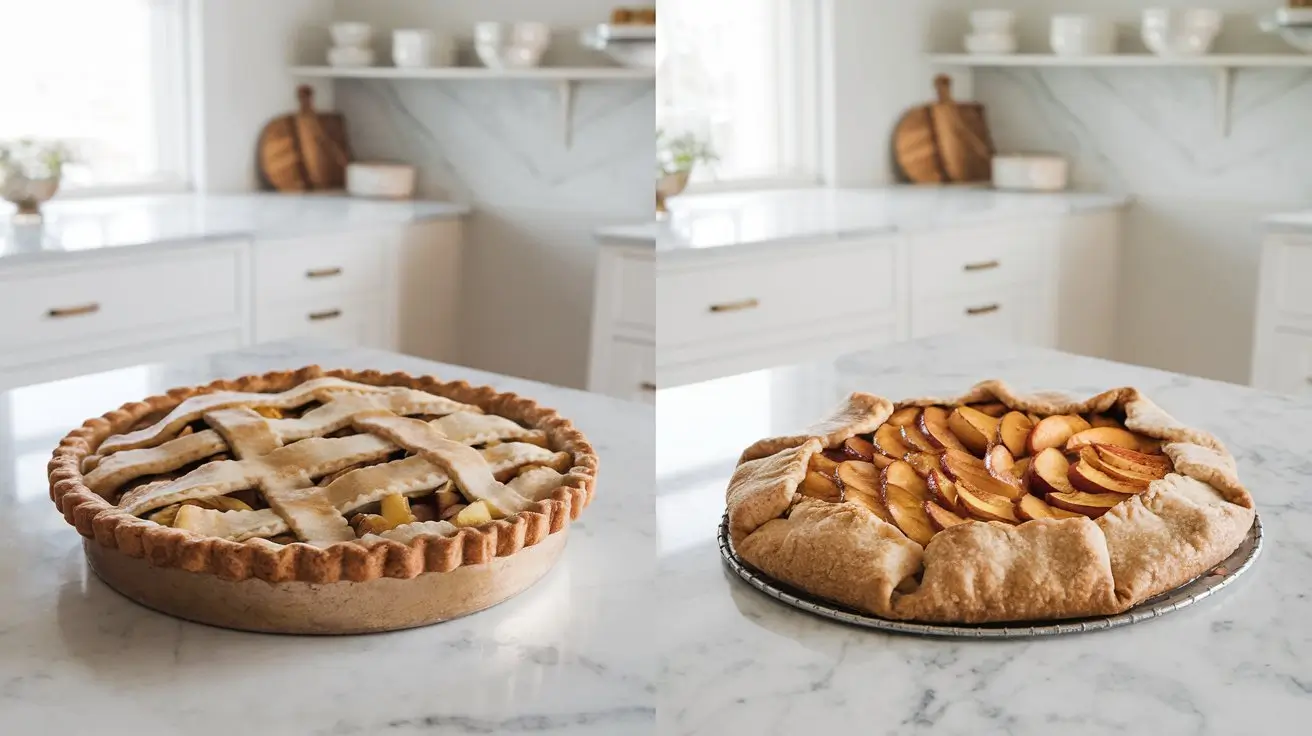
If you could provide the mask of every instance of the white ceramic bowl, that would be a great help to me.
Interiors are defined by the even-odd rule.
[[[1068,186],[1068,162],[1061,157],[1045,154],[996,155],[992,162],[992,181],[995,188],[1004,190],[1021,191],[1062,191]]]
[[[1143,40],[1149,50],[1161,56],[1195,56],[1209,53],[1222,27],[1223,16],[1220,11],[1209,9],[1183,9],[1151,8],[1143,11],[1141,32]]]
[[[1050,43],[1053,53],[1062,56],[1085,56],[1114,54],[1116,50],[1116,37],[1114,23],[1092,15],[1053,15],[1051,20]]]
[[[550,44],[551,32],[549,25],[534,22],[516,23],[483,22],[474,25],[474,42],[476,54],[486,67],[497,69],[529,68],[538,66],[544,53]]]
[[[1015,19],[1015,12],[1008,10],[985,9],[970,12],[969,18],[974,34],[1002,33],[1011,34]]]
[[[1265,16],[1259,19],[1259,27],[1265,32],[1278,34],[1285,42],[1297,49],[1306,53],[1312,53],[1312,24],[1306,25],[1299,23],[1291,24],[1282,22],[1278,16]]]
[[[346,190],[352,196],[371,198],[404,199],[412,197],[415,191],[416,169],[412,165],[384,162],[357,161],[348,164],[346,170]]]
[[[329,48],[327,55],[329,66],[347,68],[366,67],[374,65],[375,56],[372,49],[347,46]]]
[[[965,36],[964,45],[967,52],[973,54],[1008,54],[1015,53],[1017,49],[1017,40],[1015,36],[1009,33],[976,33]]]
[[[373,30],[370,24],[358,22],[341,22],[330,25],[330,34],[336,47],[350,47],[362,49],[367,47],[371,44]]]
[[[400,68],[448,67],[455,65],[455,48],[453,40],[448,36],[425,29],[395,29],[393,33],[392,58],[394,65]]]

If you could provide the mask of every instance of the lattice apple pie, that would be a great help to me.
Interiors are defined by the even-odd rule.
[[[727,493],[730,538],[739,557],[766,574],[795,587],[884,618],[933,622],[976,623],[1083,617],[1120,612],[1209,571],[1239,547],[1255,519],[1252,498],[1238,480],[1234,458],[1214,436],[1183,426],[1133,388],[1114,389],[1080,402],[1058,394],[1017,395],[1004,383],[988,380],[958,399],[915,399],[897,404],[870,394],[854,393],[837,413],[800,435],[762,440],[744,451]]]
[[[190,618],[242,628],[321,631],[376,630],[425,623],[476,610],[511,596],[544,574],[558,555],[569,524],[591,500],[598,460],[584,436],[555,412],[517,395],[396,373],[323,371],[315,367],[175,390],[90,420],[63,440],[49,466],[52,497],[67,519],[89,540],[84,544],[93,567],[114,587],[145,604]],[[321,609],[333,596],[345,598],[333,613]],[[410,610],[397,611],[409,595]]]

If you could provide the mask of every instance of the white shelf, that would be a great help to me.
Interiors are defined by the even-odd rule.
[[[570,146],[575,85],[581,82],[596,81],[655,81],[654,71],[649,69],[618,67],[541,67],[521,69],[492,69],[481,67],[459,67],[403,68],[384,66],[362,67],[298,66],[291,69],[292,74],[303,78],[417,80],[503,81],[516,80],[556,82],[560,98],[562,134],[566,147]]]
[[[938,65],[980,68],[1191,68],[1212,70],[1216,75],[1216,115],[1218,128],[1222,135],[1228,135],[1230,126],[1231,96],[1235,72],[1239,69],[1282,68],[1312,68],[1312,54],[1218,54],[1166,57],[1149,54],[1124,54],[1089,56],[1061,56],[1045,54],[976,55],[970,54],[930,54],[929,60]]]
[[[594,81],[655,80],[653,70],[621,67],[542,67],[522,69],[491,69],[480,67],[440,67],[413,69],[382,66],[362,67],[299,66],[291,69],[293,75],[310,78],[402,79],[455,80],[533,80],[567,82]]]

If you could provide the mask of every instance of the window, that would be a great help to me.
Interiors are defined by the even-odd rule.
[[[0,0],[0,26],[6,30],[0,47],[0,67],[10,71],[0,76],[0,142],[26,138],[64,142],[76,160],[64,168],[62,191],[184,188],[189,183],[186,97],[185,0]]]
[[[712,166],[698,166],[691,179],[704,188],[769,184],[810,184],[819,183],[819,69],[817,44],[819,3],[815,0],[662,0],[659,19],[657,99],[657,126],[671,136],[690,133],[710,143],[720,160]]]

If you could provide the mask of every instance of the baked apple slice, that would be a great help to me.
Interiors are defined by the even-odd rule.
[[[932,500],[926,481],[920,476],[910,464],[905,461],[896,461],[881,472],[881,489],[886,488],[891,485],[899,486],[905,490],[915,494],[921,501]]]
[[[1079,451],[1079,460],[1104,473],[1113,478],[1127,482],[1146,485],[1163,477],[1166,473],[1156,474],[1143,473],[1118,467],[1105,462],[1093,446],[1086,446]]]
[[[815,471],[808,471],[803,481],[798,487],[798,492],[805,496],[832,503],[841,503],[843,499],[842,491],[831,478]]]
[[[1006,406],[1000,402],[986,402],[976,404],[966,405],[971,409],[975,410],[994,418],[999,418],[1009,411]]]
[[[972,457],[967,461],[962,458],[962,454],[949,453],[944,456],[943,464],[947,475],[960,487],[964,484],[968,484],[980,491],[1003,496],[1010,499],[1017,498],[1024,493],[1019,484],[1012,486],[995,478],[981,461]]]
[[[1020,480],[1022,488],[1028,491],[1029,485],[1029,469],[1033,458],[1028,456],[1016,461],[1011,473]]]
[[[1068,473],[1068,478],[1071,484],[1078,490],[1093,494],[1116,493],[1127,495],[1133,495],[1145,492],[1148,488],[1148,482],[1136,482],[1126,481],[1111,477],[1086,462],[1080,460],[1070,466]]]
[[[913,492],[894,484],[889,484],[884,487],[884,500],[895,525],[910,539],[923,546],[927,545],[934,534],[935,530],[924,507],[925,499],[921,499]]]
[[[873,462],[873,458],[878,452],[872,443],[860,437],[851,437],[844,441],[842,448],[844,454],[854,459],[869,462]]]
[[[927,485],[936,503],[945,508],[959,514],[966,513],[958,498],[958,494],[955,484],[943,473],[938,470],[931,472],[927,480]]]
[[[1026,495],[1016,505],[1017,516],[1027,520],[1046,519],[1079,518],[1085,515],[1052,506],[1039,497],[1032,495]]]
[[[1112,417],[1105,414],[1093,413],[1088,415],[1087,420],[1092,428],[1108,427],[1124,429],[1123,423]]]
[[[1075,433],[1065,442],[1065,451],[1069,453],[1078,451],[1083,447],[1096,444],[1112,445],[1130,449],[1137,449],[1140,444],[1135,434],[1127,430],[1113,427],[1098,427]]]
[[[1076,491],[1071,493],[1050,493],[1046,498],[1047,502],[1052,506],[1093,518],[1099,518],[1111,508],[1130,497],[1125,495],[1109,493],[1097,494]]]
[[[996,435],[999,420],[991,416],[969,406],[956,407],[949,415],[948,423],[951,430],[971,453],[981,457],[987,451],[990,439]]]
[[[933,528],[937,531],[942,531],[950,527],[966,523],[970,521],[932,501],[925,501],[924,508]]]
[[[1080,417],[1073,415],[1053,415],[1042,419],[1035,425],[1028,438],[1027,445],[1030,454],[1036,455],[1049,448],[1062,448],[1072,436],[1079,432],[1090,429],[1088,423]]]
[[[1139,451],[1154,455],[1161,455],[1163,443],[1160,439],[1148,437],[1142,435],[1138,435],[1140,442]]]
[[[995,444],[985,458],[985,465],[990,476],[997,480],[1018,490],[1022,489],[1021,477],[1015,472],[1016,461],[1005,445]]]
[[[1028,454],[1027,440],[1035,425],[1026,414],[1016,411],[1005,414],[1000,420],[995,444],[1002,444],[1015,459]]]
[[[1068,479],[1069,463],[1060,450],[1051,447],[1035,455],[1030,465],[1029,476],[1030,481],[1029,485],[1030,491],[1045,495],[1053,493],[1072,493],[1076,491]]]
[[[921,407],[906,407],[896,410],[892,413],[886,423],[898,427],[904,426],[915,422],[921,412]]]
[[[1145,453],[1114,446],[1095,445],[1094,449],[1098,452],[1099,456],[1105,463],[1136,472],[1147,474],[1161,473],[1163,476],[1173,469],[1170,459],[1164,456]]]
[[[834,477],[840,462],[833,459],[823,453],[815,453],[810,459],[808,469],[812,471],[818,472],[831,478]]]
[[[930,472],[941,469],[941,461],[938,453],[920,452],[918,453],[911,453],[906,456],[905,461],[915,469],[918,474],[923,478],[927,478]]]
[[[860,461],[848,461],[838,465],[835,476],[838,483],[844,491],[855,491],[878,497],[881,483],[881,471],[872,464]]]
[[[882,425],[875,431],[873,444],[876,450],[885,455],[897,459],[905,457],[908,453],[913,452],[912,448],[908,447],[902,438],[900,426],[886,423]]]
[[[948,421],[949,415],[949,410],[940,406],[925,407],[920,417],[920,428],[925,436],[939,449],[953,449],[966,452],[967,448],[950,429]]]
[[[879,497],[864,493],[849,490],[845,492],[845,500],[863,507],[875,514],[880,519],[887,523],[896,525],[888,509]]]
[[[999,521],[1013,524],[1017,524],[1021,521],[1016,515],[1013,501],[1005,497],[971,488],[966,483],[957,483],[958,497],[962,506],[973,518],[986,521]]]
[[[923,432],[917,423],[904,425],[900,428],[904,443],[917,452],[934,452],[939,449]]]

